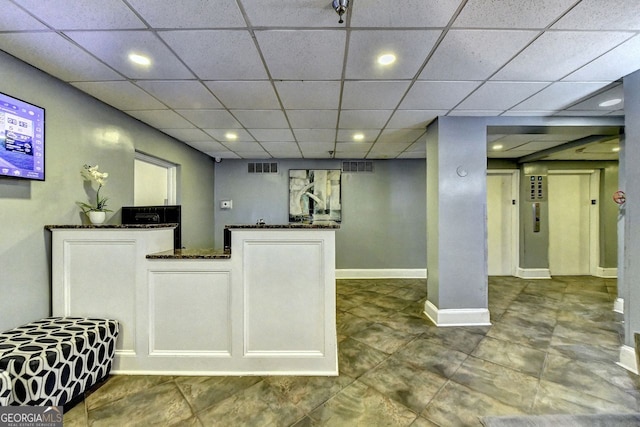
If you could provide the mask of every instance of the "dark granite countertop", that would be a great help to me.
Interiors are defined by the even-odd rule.
[[[150,254],[145,257],[148,259],[230,259],[232,254],[228,251],[224,251],[209,249],[177,249],[173,250],[169,250]]]
[[[169,228],[174,228],[179,225],[176,223],[169,223],[165,224],[88,224],[66,225],[45,225],[45,229],[49,230],[58,229],[146,229]]]
[[[308,224],[300,223],[278,224],[266,224],[262,225],[254,224],[226,225],[225,226],[226,229],[340,229],[340,224],[333,222],[321,222],[319,223],[314,223]]]

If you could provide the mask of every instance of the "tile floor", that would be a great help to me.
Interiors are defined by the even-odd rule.
[[[622,316],[612,311],[616,293],[616,280],[587,277],[567,277],[531,281],[512,278],[492,277],[489,281],[489,306],[493,326],[436,328],[422,314],[426,291],[426,280],[338,280],[337,287],[339,358],[340,375],[336,377],[219,377],[113,376],[63,416],[65,426],[179,425],[184,426],[307,426],[324,425],[347,426],[480,426],[479,418],[485,415],[618,412],[639,411],[640,378],[616,365],[622,334]]]

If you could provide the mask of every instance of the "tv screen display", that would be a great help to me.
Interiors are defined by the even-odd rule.
[[[16,98],[0,93],[0,176],[37,180],[45,180],[44,138],[45,110],[42,108]]]

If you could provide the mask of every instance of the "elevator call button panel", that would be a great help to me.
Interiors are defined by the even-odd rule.
[[[530,183],[529,192],[529,200],[534,201],[546,201],[546,188],[547,180],[546,176],[542,175],[530,175],[529,178],[529,185]]]

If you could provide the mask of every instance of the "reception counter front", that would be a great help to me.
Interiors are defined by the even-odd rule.
[[[173,250],[173,226],[154,225],[147,227],[46,226],[52,233],[52,314],[110,317],[122,322],[113,372],[131,374],[210,375],[338,375],[335,311],[335,225],[226,226],[231,232],[231,250],[218,252],[210,250]]]

